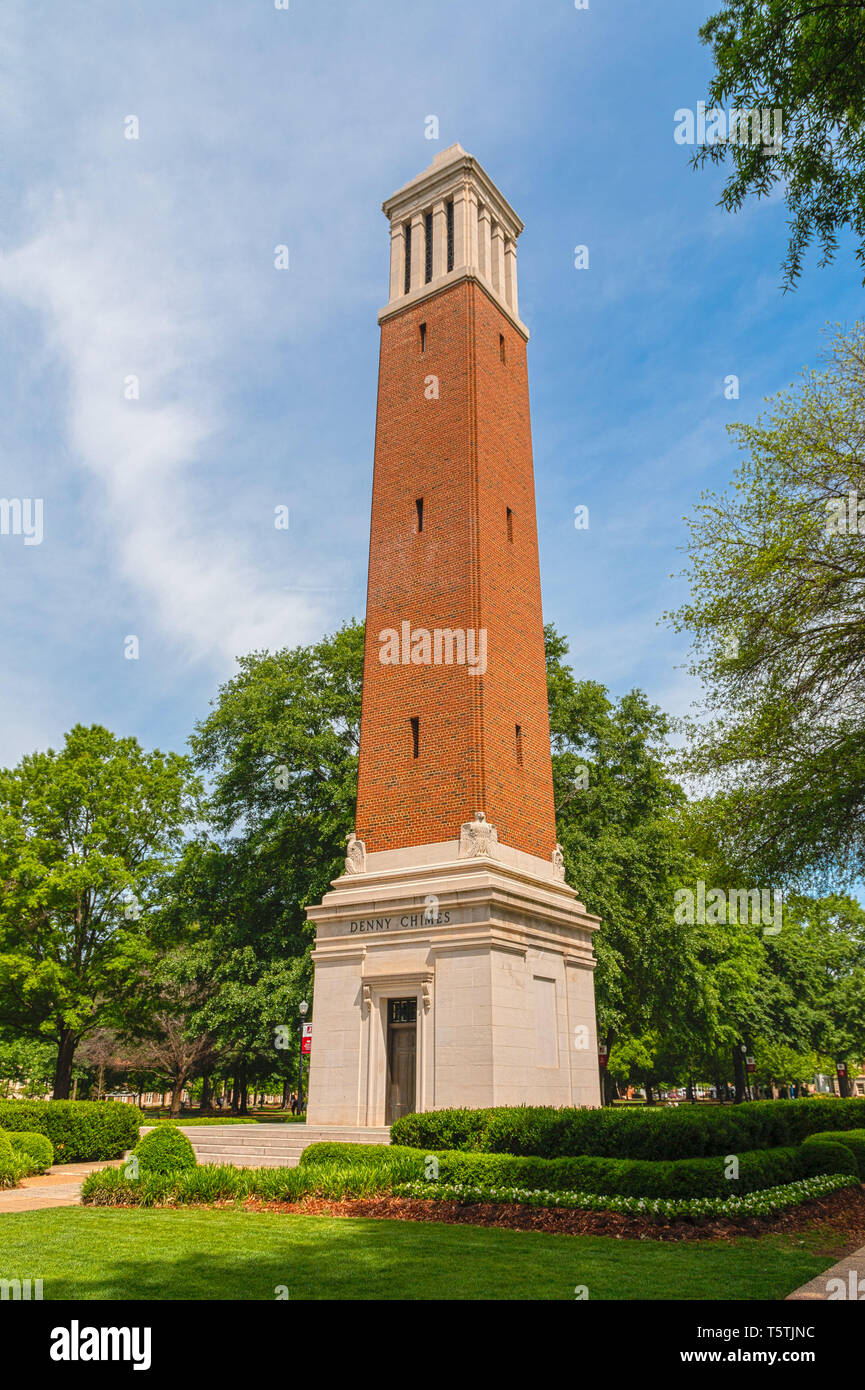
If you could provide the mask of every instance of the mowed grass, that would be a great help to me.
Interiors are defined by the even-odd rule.
[[[0,1278],[43,1278],[43,1299],[225,1300],[273,1300],[282,1285],[292,1300],[573,1300],[576,1286],[586,1286],[590,1299],[633,1300],[777,1300],[833,1263],[808,1240],[786,1236],[678,1243],[561,1235],[383,1220],[313,1217],[226,1209],[134,1210],[58,1208],[0,1215]]]

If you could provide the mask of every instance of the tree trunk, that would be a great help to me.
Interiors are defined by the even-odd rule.
[[[843,1076],[837,1076],[837,1068],[838,1064],[836,1061],[836,1073],[839,1089],[840,1098],[849,1098],[850,1093],[849,1084],[849,1078],[846,1074]]]
[[[689,1102],[694,1103],[695,1101],[695,1096],[693,1086],[693,1081],[691,1072],[689,1070],[686,1089],[686,1097]]]
[[[644,1080],[644,1085],[646,1100],[646,1104],[650,1106],[654,1104],[654,1100],[651,1082],[646,1077]]]
[[[203,1114],[211,1106],[210,1070],[202,1072],[202,1087],[200,1101],[200,1109]]]
[[[73,1061],[78,1039],[70,1029],[64,1028],[61,1032],[55,1069],[52,1099],[58,1100],[69,1099],[71,1085]]]
[[[170,1106],[170,1114],[172,1118],[176,1118],[180,1114],[180,1110],[182,1093],[185,1083],[185,1075],[182,1074],[174,1080],[171,1097]]]
[[[735,1094],[735,1103],[742,1103],[746,1097],[745,1068],[744,1057],[740,1045],[736,1044],[733,1048],[733,1059]]]
[[[282,1104],[281,1108],[284,1110],[288,1110],[291,1102],[291,1084],[288,1078],[286,1078],[283,1083],[282,1098]]]

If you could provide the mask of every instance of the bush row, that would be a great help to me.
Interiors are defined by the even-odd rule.
[[[817,1132],[846,1130],[865,1127],[865,1099],[816,1098],[807,1100],[750,1102],[739,1105],[581,1109],[544,1107],[513,1107],[482,1110],[441,1110],[401,1117],[391,1127],[392,1144],[434,1150],[449,1149],[551,1158],[586,1156],[656,1160],[693,1158],[796,1145]]]
[[[427,1154],[422,1150],[398,1146],[381,1146],[371,1155],[369,1145],[314,1144],[302,1152],[300,1167],[311,1170],[318,1162],[355,1164],[378,1171],[387,1182],[427,1180],[446,1183],[543,1189],[554,1192],[577,1191],[596,1194],[647,1197],[724,1197],[734,1193],[744,1194],[823,1174],[843,1174],[858,1178],[858,1164],[851,1151],[842,1144],[812,1140],[800,1146],[751,1151],[736,1155],[665,1161],[581,1157],[552,1159],[454,1151]]]
[[[142,1116],[137,1107],[114,1101],[99,1102],[83,1101],[0,1101],[0,1128],[16,1132],[26,1131],[42,1133],[51,1141],[57,1162],[62,1163],[103,1160],[119,1157],[136,1143]]]
[[[296,1168],[239,1169],[231,1166],[204,1165],[171,1174],[144,1173],[135,1181],[129,1179],[122,1168],[98,1171],[86,1179],[81,1196],[87,1206],[174,1207],[243,1200],[249,1196],[264,1201],[295,1202],[307,1195],[335,1200],[390,1193],[426,1199],[455,1200],[465,1203],[488,1202],[515,1202],[543,1206],[618,1211],[698,1220],[710,1215],[730,1217],[765,1214],[804,1202],[852,1184],[857,1180],[848,1174],[814,1176],[744,1195],[713,1197],[646,1198],[570,1191],[558,1193],[543,1189],[422,1181],[393,1183],[386,1169],[361,1163],[336,1165],[332,1160]]]

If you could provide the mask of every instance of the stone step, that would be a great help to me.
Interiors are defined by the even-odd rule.
[[[378,1145],[389,1143],[389,1128],[331,1127],[299,1125],[289,1127],[281,1124],[258,1124],[254,1125],[184,1126],[183,1131],[191,1141],[199,1163],[225,1164],[248,1167],[295,1167],[305,1147],[318,1142],[363,1143]]]

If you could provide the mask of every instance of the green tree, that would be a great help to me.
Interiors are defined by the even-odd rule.
[[[134,738],[119,739],[100,726],[78,726],[67,734],[63,749],[26,756],[15,769],[0,771],[0,1023],[25,1036],[54,1042],[58,1049],[54,1082],[54,1098],[68,1097],[74,1053],[81,1040],[103,1026],[113,1026],[134,1007],[142,972],[155,949],[149,930],[150,913],[193,808],[194,785],[188,760],[175,754],[145,753]]]
[[[706,721],[691,724],[691,746],[679,770],[706,779],[706,811],[724,860],[774,885],[853,880],[865,867],[865,501],[865,390],[865,326],[833,339],[825,372],[808,374],[799,386],[772,399],[769,416],[730,429],[746,455],[730,491],[722,496],[706,493],[688,523],[690,599],[669,619],[693,637],[694,671],[704,681]]]
[[[568,877],[588,909],[603,918],[602,929],[593,939],[598,961],[596,984],[599,1033],[613,1055],[617,1038],[639,1039],[653,1028],[671,1028],[674,1018],[682,1038],[706,1024],[707,1012],[722,1008],[720,997],[714,998],[707,963],[707,940],[690,924],[675,921],[675,891],[683,884],[696,882],[702,867],[690,844],[684,792],[667,774],[667,717],[639,691],[630,692],[615,704],[597,682],[577,682],[564,660],[568,645],[548,626],[546,640],[557,831],[564,852]]]
[[[782,183],[789,216],[790,235],[784,269],[785,287],[792,288],[800,276],[805,250],[815,238],[821,247],[821,265],[833,260],[842,229],[849,228],[858,239],[856,256],[865,269],[865,0],[730,0],[699,29],[702,41],[713,49],[715,72],[708,91],[711,108],[783,112],[784,138],[779,145],[740,139],[702,145],[695,155],[694,164],[732,160],[733,170],[719,201],[729,211],[739,210],[749,195],[768,196],[775,184]]]

